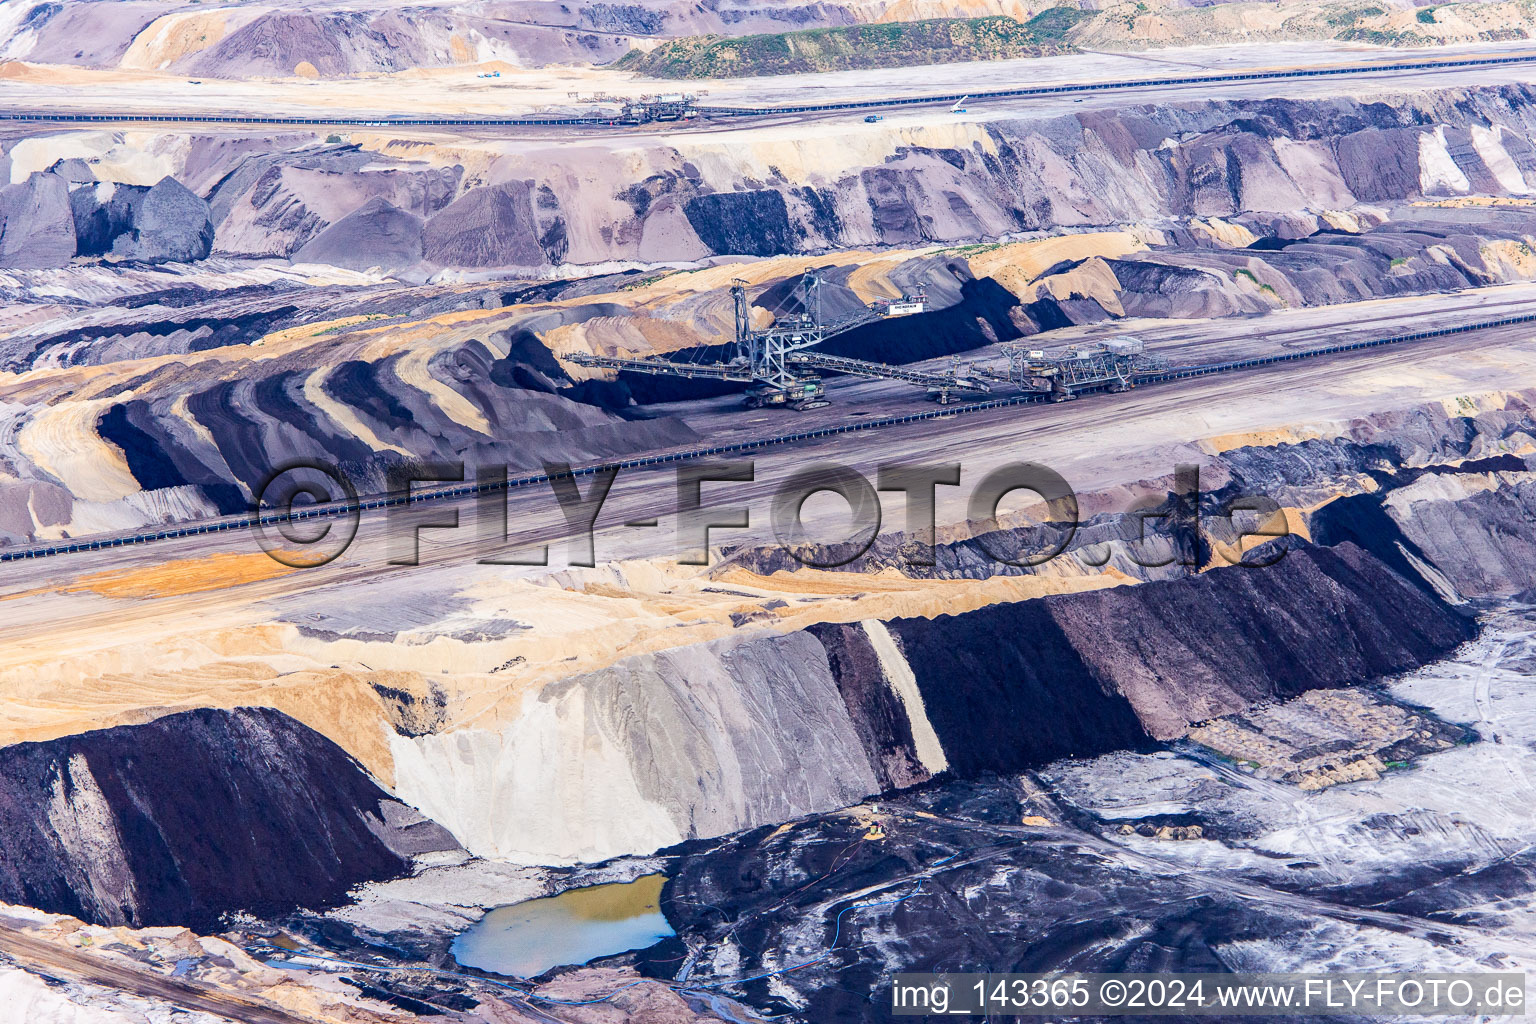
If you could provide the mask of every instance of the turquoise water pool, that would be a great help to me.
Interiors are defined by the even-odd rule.
[[[459,964],[514,977],[534,977],[558,966],[583,964],[604,956],[647,947],[675,933],[659,910],[659,900],[665,876],[658,873],[629,882],[574,889],[555,896],[496,908],[454,940],[451,950]]]

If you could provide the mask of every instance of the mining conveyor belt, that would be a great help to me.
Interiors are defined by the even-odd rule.
[[[0,551],[0,563],[139,544],[160,540],[250,528],[257,524],[272,525],[297,519],[322,518],[429,501],[463,498],[490,491],[503,490],[548,483],[550,476],[540,472],[502,482],[467,484],[429,491],[371,497],[355,502],[338,502],[308,507],[299,512],[233,516],[182,527],[104,538],[37,545],[15,551]],[[929,421],[1012,406],[1048,402],[1050,396],[1042,393],[1025,394],[799,431],[756,440],[719,445],[660,455],[646,456],[572,469],[570,475],[577,478],[615,469],[645,468],[699,458],[745,454],[780,445],[903,424]],[[1190,367],[1179,367],[1140,378],[1141,384],[1155,384],[1507,326],[1536,322],[1536,314],[1528,314],[1320,348]]]
[[[967,93],[843,101],[833,103],[768,107],[698,107],[699,113],[707,117],[738,118],[953,103],[960,99],[977,100],[1099,92],[1125,89],[1374,74],[1421,70],[1451,70],[1536,63],[1536,54],[1475,58],[1429,59],[1384,63],[1334,66],[1035,86]],[[510,118],[482,117],[426,117],[291,115],[265,116],[231,113],[211,114],[84,112],[30,108],[0,110],[0,121],[63,123],[247,124],[254,125],[376,127],[545,127],[565,126],[620,127],[614,116],[557,116]]]
[[[1386,63],[1242,72],[1038,86],[926,96],[772,107],[698,107],[700,115],[717,117],[734,117],[805,113],[885,107],[894,107],[1006,98],[1053,95],[1135,88],[1190,85],[1335,76],[1416,70],[1449,70],[1536,62],[1536,54],[1480,58],[1432,59]]]
[[[902,366],[829,355],[813,352],[796,352],[786,358],[791,364],[829,372],[880,379],[888,379],[937,390],[987,393],[991,389],[985,382],[955,375],[926,372]]]
[[[725,380],[740,382],[750,382],[754,379],[750,368],[744,365],[728,363],[695,363],[646,357],[619,357],[592,355],[582,353],[570,357],[571,361],[578,365],[657,375]]]

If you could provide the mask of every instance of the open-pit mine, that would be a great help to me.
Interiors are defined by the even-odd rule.
[[[887,1021],[926,974],[1403,976],[1536,977],[1536,19],[1519,3],[1091,2],[1052,7],[1011,0],[635,0],[623,3],[222,0],[2,0],[0,61],[0,1024],[632,1024]]]

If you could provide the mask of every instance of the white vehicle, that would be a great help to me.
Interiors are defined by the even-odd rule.
[[[963,105],[968,98],[968,95],[960,98],[951,108],[950,112],[956,114],[963,114],[968,112],[967,108]]]

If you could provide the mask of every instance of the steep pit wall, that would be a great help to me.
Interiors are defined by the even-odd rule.
[[[1217,569],[1192,578],[991,606],[962,615],[826,626],[784,636],[726,640],[623,660],[609,669],[565,680],[527,697],[516,722],[499,733],[472,729],[392,740],[397,792],[480,855],[538,862],[602,859],[845,806],[873,793],[915,784],[946,770],[962,775],[1024,768],[1063,758],[1141,746],[1182,735],[1190,723],[1243,708],[1266,697],[1362,682],[1432,661],[1472,636],[1472,625],[1443,601],[1390,571],[1352,544],[1332,549],[1301,547],[1269,569]]]
[[[1348,541],[1367,550],[1401,576],[1424,583],[1430,575],[1450,598],[1514,595],[1535,583],[1536,522],[1532,518],[1536,432],[1531,411],[1536,392],[1520,391],[1418,406],[1337,423],[1263,435],[1214,438],[1204,443],[1214,454],[1198,463],[1199,502],[1173,495],[1180,482],[1173,474],[1139,481],[1138,493],[1163,499],[1146,521],[1122,514],[1131,495],[1078,494],[1080,521],[1069,535],[1063,525],[1018,527],[1005,515],[1001,530],[983,534],[975,523],[942,527],[932,547],[932,565],[918,564],[916,538],[899,530],[879,533],[865,553],[837,568],[847,573],[897,572],[917,578],[982,579],[1000,575],[1075,576],[1110,571],[1138,580],[1177,579],[1191,566],[1227,565],[1236,536],[1226,508],[1235,497],[1264,496],[1288,511],[1287,530],[1327,547]],[[730,562],[761,575],[797,570],[805,561],[828,563],[827,552],[777,546],[733,549]],[[1062,545],[1061,554],[1037,566],[1003,563],[992,552],[1030,554]]]
[[[1146,250],[1115,259],[1097,255],[1063,261],[1033,280],[1009,273],[1005,252],[973,260],[973,270],[1008,276],[1032,322],[1042,328],[1068,323],[1093,323],[1114,317],[1211,318],[1414,294],[1452,291],[1530,279],[1536,271],[1536,210],[1516,199],[1500,205],[1463,209],[1402,205],[1351,218],[1321,218],[1304,214],[1282,217],[1247,215],[1193,230],[1161,230]]]
[[[1330,540],[1368,536],[1380,559],[1420,574],[1428,584],[1452,600],[1508,597],[1536,586],[1536,523],[1530,511],[1536,504],[1536,475],[1523,467],[1517,470],[1497,469],[1481,472],[1427,474],[1384,495],[1362,495],[1326,506],[1312,515],[1314,536]]]
[[[1074,116],[874,129],[851,135],[841,126],[782,135],[744,131],[700,140],[682,135],[637,149],[580,151],[581,174],[560,151],[512,155],[496,172],[538,184],[525,201],[519,188],[490,182],[484,188],[508,188],[531,237],[541,237],[558,218],[567,261],[695,259],[711,253],[766,255],[822,249],[986,240],[1010,233],[1195,218],[1251,216],[1257,235],[1269,234],[1261,223],[1305,211],[1337,211],[1433,196],[1529,194],[1536,169],[1530,89],[1510,86],[1422,93],[1391,102],[1259,100],[1089,111]],[[428,247],[427,262],[452,262],[469,254]],[[435,160],[429,147],[396,147],[388,152]],[[227,229],[218,244],[234,253],[243,243]],[[310,206],[297,190],[292,201]]]
[[[107,143],[100,134],[56,133],[15,143],[6,151],[18,168],[50,171],[39,152],[76,154],[86,174],[134,185],[152,184],[168,173],[207,202],[214,224],[213,252],[235,256],[314,256],[364,268],[370,251],[385,269],[478,268],[696,260],[714,254],[769,255],[830,249],[985,241],[1012,233],[1207,218],[1239,219],[1253,235],[1295,237],[1297,214],[1329,212],[1336,226],[1352,221],[1351,208],[1471,194],[1524,197],[1536,190],[1536,89],[1513,85],[1421,92],[1387,102],[1255,100],[1089,110],[1073,116],[900,126],[809,125],[791,132],[752,129],[588,145],[422,140],[360,130],[333,144],[300,132],[254,148],[220,136],[177,138],[172,146],[148,134]],[[60,265],[75,238],[61,181],[50,181],[49,202],[16,195],[37,216],[17,217],[18,238],[0,237],[0,255],[10,266]],[[44,244],[37,220],[56,209],[63,238]],[[84,197],[94,182],[67,186]]]

